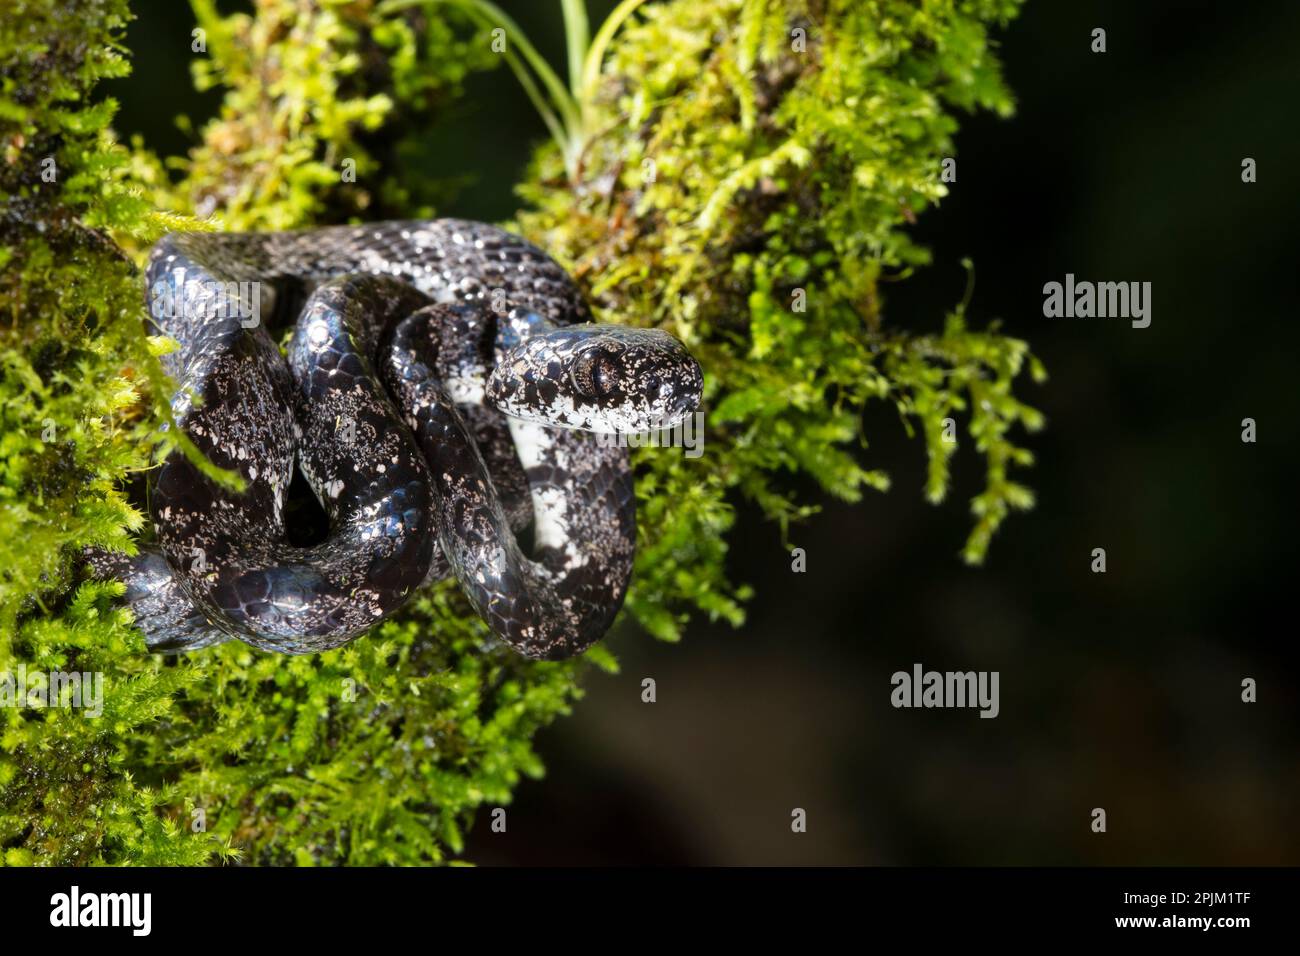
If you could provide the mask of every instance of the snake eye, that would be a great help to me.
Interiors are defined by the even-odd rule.
[[[618,369],[612,358],[602,348],[594,347],[586,350],[576,357],[570,371],[570,379],[575,390],[584,397],[595,401],[606,400],[615,396],[618,390]]]

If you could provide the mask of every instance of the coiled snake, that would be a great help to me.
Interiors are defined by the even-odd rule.
[[[128,602],[153,651],[187,651],[234,637],[265,650],[304,654],[341,646],[403,605],[422,584],[452,573],[497,638],[529,657],[554,659],[578,653],[603,635],[624,600],[635,548],[635,506],[627,451],[592,434],[671,427],[699,406],[701,369],[682,344],[664,331],[594,324],[574,282],[551,258],[521,238],[480,223],[438,219],[264,234],[173,233],[155,246],[146,273],[152,330],[180,343],[163,361],[179,388],[171,404],[178,425],[213,464],[237,472],[247,484],[241,493],[222,489],[179,451],[171,452],[151,479],[150,507],[158,540],[133,557],[100,550],[87,553],[94,575],[126,581]],[[292,543],[284,510],[297,467],[330,520],[326,539],[302,547]],[[293,319],[286,361],[271,328]],[[525,556],[514,535],[532,522],[533,557]]]

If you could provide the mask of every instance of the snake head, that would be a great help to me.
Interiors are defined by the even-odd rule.
[[[486,380],[486,400],[507,415],[547,425],[608,433],[633,433],[672,428],[698,408],[702,397],[702,373],[697,362],[677,339],[663,330],[592,324],[565,327],[535,334],[509,349]]]

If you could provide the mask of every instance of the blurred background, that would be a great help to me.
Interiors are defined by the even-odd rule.
[[[775,864],[1300,864],[1297,663],[1293,584],[1296,566],[1293,448],[1297,438],[1297,207],[1300,5],[1259,2],[1030,2],[1000,38],[1007,81],[1020,100],[1015,118],[962,117],[957,179],[948,198],[916,225],[935,262],[908,281],[886,287],[885,320],[909,329],[935,330],[966,289],[962,257],[975,260],[974,324],[996,320],[1031,344],[1052,375],[1043,387],[1024,382],[1020,396],[1047,414],[1047,430],[1029,439],[1039,464],[1021,476],[1039,495],[1036,510],[1009,518],[982,569],[963,566],[957,554],[969,527],[967,500],[981,488],[978,456],[959,451],[950,501],[935,509],[923,501],[924,451],[885,406],[868,415],[866,461],[893,474],[893,490],[851,506],[835,502],[790,535],[807,553],[807,573],[793,574],[778,531],[739,501],[729,571],[757,589],[743,629],[697,623],[680,645],[660,645],[630,626],[609,638],[623,668],[615,678],[593,673],[575,713],[538,737],[548,776],[519,786],[506,834],[492,834],[482,817],[465,853],[478,863]],[[501,221],[517,208],[510,190],[545,131],[508,70],[471,77],[467,95],[421,155],[432,171],[469,178],[442,214]],[[173,118],[186,113],[199,125],[220,99],[191,91],[188,4],[155,0],[129,30],[136,74],[110,91],[123,102],[117,126],[169,154],[191,145]],[[1001,715],[988,721],[972,710],[892,709],[890,675],[920,662],[928,669],[1000,671]],[[1080,279],[1152,282],[1152,326],[1140,331],[1124,320],[1044,319],[1042,286],[1070,272]],[[564,58],[556,3],[518,0],[502,4],[557,66]],[[1107,53],[1089,52],[1092,28],[1107,29]],[[1241,183],[1242,158],[1257,159],[1258,182]],[[1242,678],[1258,681],[1258,703],[1241,702]],[[1239,440],[1244,417],[1258,421],[1257,444]],[[1090,572],[1094,547],[1107,549],[1107,574]],[[1107,833],[1090,831],[1092,808],[1107,809]],[[807,833],[791,832],[791,809],[807,811]],[[641,703],[644,677],[656,679],[657,703]],[[614,3],[590,0],[593,23]]]

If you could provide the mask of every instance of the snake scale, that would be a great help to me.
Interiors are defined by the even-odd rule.
[[[263,650],[307,654],[341,646],[401,607],[422,584],[453,574],[496,638],[530,658],[557,659],[578,653],[603,636],[621,605],[631,573],[636,537],[635,502],[627,450],[596,435],[671,427],[699,406],[703,381],[698,364],[680,342],[662,330],[595,324],[574,282],[554,260],[522,238],[481,223],[442,219],[259,234],[173,233],[155,245],[145,274],[151,330],[180,344],[162,360],[178,388],[171,405],[177,426],[213,464],[238,473],[246,485],[240,493],[224,489],[177,449],[151,474],[149,504],[157,539],[134,556],[100,550],[87,553],[92,574],[126,582],[126,599],[152,651],[186,652],[234,637]],[[329,519],[324,540],[295,544],[285,504],[297,468]],[[532,525],[533,553],[525,554],[515,535]],[[273,335],[287,326],[292,330],[284,350]]]

